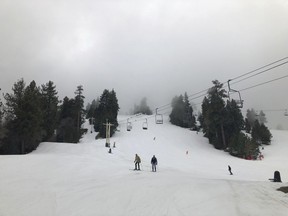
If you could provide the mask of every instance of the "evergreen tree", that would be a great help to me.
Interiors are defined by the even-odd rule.
[[[85,131],[81,126],[85,121],[85,110],[83,109],[84,105],[83,86],[79,85],[76,90],[75,93],[75,97],[74,99],[70,99],[67,97],[64,98],[63,103],[60,107],[59,124],[57,132],[57,141],[61,142],[78,143]]]
[[[58,125],[57,134],[57,141],[60,142],[76,143],[80,140],[78,140],[77,127],[77,118],[78,116],[76,111],[75,113],[75,107],[76,107],[74,99],[70,99],[67,97],[63,98],[63,103],[60,107],[59,121]],[[75,115],[76,112],[76,117]]]
[[[3,104],[1,100],[1,97],[0,99],[0,151],[1,153],[1,149],[3,144],[3,140],[5,136],[6,132],[6,131],[3,121],[4,115]]]
[[[41,141],[42,139],[43,128],[42,127],[43,117],[43,113],[41,105],[41,99],[40,88],[36,86],[35,80],[34,82],[33,80],[25,90],[24,98],[23,113],[24,115],[22,120],[23,126],[22,131],[23,135],[22,146],[22,153],[26,152],[30,152],[36,149]]]
[[[202,103],[201,108],[202,108],[202,112],[200,116],[198,118],[199,124],[200,122],[200,127],[202,128],[204,135],[204,137],[208,138],[213,135],[211,134],[210,136],[209,131],[209,127],[210,121],[208,117],[209,117],[209,109],[210,103],[207,97],[205,96]]]
[[[187,93],[185,91],[184,98],[181,94],[179,97],[177,96],[172,99],[172,110],[170,116],[169,114],[170,120],[170,122],[175,125],[186,128],[194,128],[196,124],[196,120],[194,115],[193,114],[193,109],[191,105],[190,104]]]
[[[194,128],[196,125],[196,119],[194,115],[193,114],[193,109],[189,101],[189,99],[187,94],[185,91],[184,98],[184,121],[183,119],[184,127],[187,128]]]
[[[58,101],[59,103],[57,94],[56,87],[52,81],[50,81],[44,85],[41,86],[42,105],[43,115],[43,123],[44,135],[43,140],[46,141],[52,138],[54,131],[57,127],[57,121]]]
[[[248,109],[246,115],[247,120],[250,126],[250,128],[252,128],[254,124],[257,119],[257,114],[255,110],[253,109],[249,110],[251,109]]]
[[[32,81],[25,89],[25,84],[23,78],[16,83],[12,89],[14,94],[6,94],[5,96],[7,111],[7,125],[8,133],[6,143],[7,141],[6,152],[9,153],[27,153],[32,151],[37,148],[41,140],[42,132],[42,117],[43,115],[41,107],[41,97],[39,88],[36,85],[35,81]]]
[[[94,115],[94,128],[96,132],[99,132],[97,136],[104,138],[106,137],[106,128],[105,123],[108,122],[113,125],[110,129],[110,136],[112,136],[115,132],[118,125],[118,123],[117,118],[119,109],[118,100],[116,94],[117,93],[113,90],[110,92],[109,90],[105,89],[102,94],[100,98],[99,105],[95,110]]]
[[[1,97],[0,100],[0,123],[2,123],[2,121],[4,114],[3,108],[3,104],[1,100]],[[0,88],[0,90],[1,90],[1,89]]]
[[[142,99],[140,103],[140,105],[136,105],[134,106],[134,110],[133,114],[139,114],[139,113],[147,115],[152,115],[152,112],[150,108],[147,104],[147,98],[146,97],[142,98]]]
[[[252,129],[251,136],[252,134],[252,137],[257,143],[262,144],[270,144],[272,136],[272,135],[269,130],[264,124],[260,124],[258,120],[256,120]]]
[[[248,120],[248,118],[245,118],[245,129],[246,133],[251,133],[251,130],[252,128]]]
[[[13,93],[9,94],[10,93],[6,93],[4,97],[6,102],[5,111],[7,134],[7,135],[4,141],[3,142],[2,149],[2,153],[7,154],[17,154],[21,153],[21,139],[20,137],[21,133],[21,129],[20,124],[21,120],[20,118],[22,111],[25,87],[25,83],[23,79],[19,79],[16,83],[15,82],[12,88]]]
[[[265,113],[261,110],[258,116],[258,120],[261,125],[265,124],[266,122],[267,124],[267,121]]]
[[[257,159],[258,156],[260,152],[259,149],[259,145],[255,140],[248,137],[248,136],[241,132],[237,133],[239,134],[234,134],[234,136],[230,139],[229,148],[229,153],[234,156],[247,159]]]
[[[77,124],[75,125],[77,129],[77,141],[78,143],[80,139],[84,133],[84,130],[81,129],[82,124],[84,124],[85,120],[84,100],[85,97],[83,95],[83,87],[84,86],[80,85],[78,87],[77,85],[77,90],[75,92],[75,112],[74,117],[76,117],[75,121]]]
[[[86,117],[88,119],[92,118],[94,115],[95,110],[99,105],[100,102],[98,101],[100,100],[98,96],[97,100],[94,99],[90,105],[91,106],[87,106],[86,109],[87,114]]]
[[[234,100],[230,101],[228,100],[226,105],[225,112],[225,116],[224,127],[227,141],[229,142],[229,139],[235,135],[235,134],[239,134],[240,132],[244,127],[245,123],[241,111],[237,105],[236,101]]]
[[[267,127],[263,124],[260,125],[261,137],[261,142],[262,144],[266,144],[267,145],[271,143],[272,135],[268,128],[269,127]]]
[[[86,114],[87,112],[86,117],[87,119],[88,117],[87,118],[88,114],[88,113],[91,107],[91,104],[89,102],[86,106]]]
[[[172,99],[172,110],[170,115],[169,115],[171,123],[177,126],[184,127],[184,121],[183,123],[185,116],[185,106],[184,102],[183,97],[182,95],[178,96],[180,97],[176,96]]]
[[[211,82],[215,85],[214,86],[208,90],[208,96],[205,102],[204,100],[202,106],[202,112],[204,120],[203,129],[204,134],[209,140],[209,142],[213,144],[216,149],[223,149],[227,147],[226,145],[225,130],[224,132],[225,114],[226,112],[225,107],[225,103],[224,98],[227,98],[226,92],[222,87],[224,86],[219,81],[215,80]]]
[[[232,99],[231,101],[227,99],[227,103],[225,103],[224,99],[227,98],[226,92],[223,88],[222,89],[223,85],[216,80],[213,82],[214,86],[208,90],[208,96],[204,98],[202,105],[202,116],[200,120],[200,123],[203,129],[204,136],[208,138],[210,143],[213,144],[216,149],[225,149],[229,147],[237,145],[232,143],[237,141],[239,137],[239,134],[244,127],[244,120],[240,109],[237,105],[236,101]]]

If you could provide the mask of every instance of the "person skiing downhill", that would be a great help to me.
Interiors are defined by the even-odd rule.
[[[152,172],[156,172],[156,166],[158,162],[157,163],[157,159],[154,154],[151,160],[152,168]]]
[[[140,170],[140,165],[141,161],[140,157],[136,154],[135,155],[135,160],[134,161],[135,165],[135,169],[133,170]]]
[[[230,175],[233,175],[230,165],[228,165],[228,170],[230,173]]]

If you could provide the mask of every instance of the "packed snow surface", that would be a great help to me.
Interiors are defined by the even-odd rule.
[[[155,117],[147,116],[134,117],[130,119],[133,125],[132,131],[126,131],[126,123],[128,116],[119,116],[120,129],[111,139],[112,153],[110,155],[103,139],[95,140],[96,133],[90,133],[91,126],[87,125],[88,131],[79,144],[57,143],[41,143],[37,150],[27,155],[0,156],[0,216],[119,216],[178,216],[204,215],[231,216],[235,215],[288,216],[288,195],[275,189],[287,185],[288,171],[288,131],[272,131],[273,140],[271,145],[262,150],[264,160],[251,161],[232,157],[228,153],[214,149],[202,135],[204,134],[171,125],[168,118],[164,118],[164,124],[155,124]],[[283,183],[276,183],[268,181],[276,170],[280,171]],[[141,171],[133,171],[136,152],[142,158]],[[154,154],[158,160],[157,172],[151,172],[150,160]],[[146,117],[148,122],[148,130],[141,129]],[[228,173],[228,164],[232,167],[233,176]]]

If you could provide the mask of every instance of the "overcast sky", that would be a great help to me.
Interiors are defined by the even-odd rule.
[[[0,87],[4,93],[10,92],[14,83],[22,77],[28,85],[34,79],[39,86],[51,80],[55,83],[61,100],[64,96],[73,97],[77,86],[82,84],[87,103],[101,95],[104,89],[112,89],[116,91],[120,106],[123,113],[128,110],[143,97],[147,97],[149,107],[154,108],[171,102],[172,97],[186,92],[190,95],[210,87],[214,79],[224,82],[230,79],[277,60],[288,56],[288,1],[284,0],[176,0],[137,0],[123,1],[101,0],[0,0]],[[249,108],[262,109],[288,109],[288,78],[268,84],[241,92],[245,104],[243,111]],[[288,75],[288,64],[239,83],[232,87],[242,89],[279,77]],[[274,112],[273,116],[277,115],[283,125],[288,122],[288,117],[284,118],[283,112]],[[202,98],[194,101],[195,105],[201,102]]]

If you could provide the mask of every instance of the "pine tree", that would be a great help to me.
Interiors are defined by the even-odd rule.
[[[225,112],[224,126],[226,138],[228,141],[229,143],[229,139],[235,135],[235,134],[239,134],[240,132],[244,127],[245,122],[244,121],[243,116],[240,109],[239,108],[236,103],[235,100],[230,101],[228,100],[226,105]]]
[[[178,96],[175,96],[172,100],[172,110],[170,116],[169,114],[170,120],[170,122],[175,125],[186,128],[194,128],[196,124],[196,120],[194,115],[193,114],[193,109],[191,105],[190,104],[187,93],[185,91],[184,98],[182,95]]]
[[[20,123],[21,121],[20,116],[22,111],[25,87],[25,83],[23,79],[19,79],[16,83],[15,82],[12,88],[13,93],[6,93],[4,97],[6,102],[5,111],[6,117],[5,115],[6,121],[7,135],[4,141],[4,143],[2,147],[2,152],[6,154],[17,154],[21,153],[21,130]]]
[[[140,105],[134,105],[134,109],[133,114],[138,114],[140,113],[146,115],[152,115],[152,112],[150,108],[147,104],[147,98],[145,97],[140,101]]]
[[[91,106],[87,106],[86,109],[87,114],[86,117],[88,119],[92,118],[94,115],[95,109],[99,106],[100,102],[99,102],[100,100],[98,96],[97,100],[94,99],[90,105]]]
[[[79,142],[80,138],[81,138],[84,132],[84,130],[81,130],[82,123],[83,125],[85,121],[84,98],[85,98],[83,95],[83,87],[84,86],[80,85],[78,87],[77,85],[77,90],[75,92],[75,113],[74,117],[76,117],[75,123],[76,121],[77,125],[76,124],[77,131],[77,142]]]
[[[182,95],[178,96],[175,96],[172,100],[172,110],[170,115],[169,115],[171,123],[177,126],[184,127],[184,122],[183,122],[185,118],[185,106],[184,102],[183,97]]]
[[[229,153],[234,156],[247,159],[257,159],[258,156],[260,152],[259,149],[259,144],[253,139],[252,139],[243,133],[242,132],[238,132],[240,133],[234,135],[230,140],[229,147]]]
[[[270,144],[272,136],[272,135],[269,130],[264,124],[260,124],[258,120],[256,120],[252,129],[251,136],[252,134],[252,137],[257,143],[262,144]]]
[[[76,113],[75,111],[75,101],[74,99],[70,99],[67,97],[63,98],[63,103],[60,107],[59,121],[58,125],[57,134],[57,141],[60,142],[77,143],[78,141],[77,126],[77,111]],[[75,112],[76,114],[76,116],[75,117]]]
[[[3,108],[3,104],[1,100],[1,97],[0,100],[0,123],[2,123],[2,120],[4,115]],[[1,90],[1,89],[0,88],[0,90]]]
[[[193,109],[189,101],[189,98],[186,92],[185,91],[184,98],[184,121],[183,119],[184,127],[187,128],[194,128],[196,124],[196,120],[194,115],[193,114]]]
[[[251,130],[252,128],[247,118],[245,118],[245,129],[246,133],[251,133]]]
[[[52,138],[54,131],[57,127],[57,121],[58,101],[59,103],[57,94],[56,87],[52,81],[50,81],[44,85],[41,86],[42,105],[43,113],[43,128],[45,133],[44,134],[43,140],[46,141]]]
[[[16,83],[12,89],[14,94],[6,94],[5,96],[7,111],[7,125],[8,133],[6,143],[7,141],[6,152],[9,153],[27,153],[32,151],[37,148],[41,140],[42,132],[42,115],[43,115],[41,107],[41,97],[39,88],[36,85],[35,81],[32,81],[25,89],[25,84],[23,78]]]
[[[74,93],[75,93],[75,97],[74,99],[70,99],[67,97],[64,98],[63,103],[60,107],[59,124],[57,131],[57,141],[62,142],[67,142],[78,143],[85,131],[81,126],[85,121],[85,110],[83,109],[84,105],[83,86],[79,85]]]
[[[23,125],[22,130],[22,134],[23,136],[22,145],[25,144],[22,147],[22,153],[26,152],[30,152],[36,149],[41,141],[42,139],[43,127],[42,129],[43,113],[41,105],[41,99],[40,88],[36,86],[35,80],[34,82],[33,80],[25,90],[23,105],[23,112],[22,121],[21,121]]]
[[[4,145],[3,140],[6,134],[6,129],[3,123],[4,113],[3,107],[3,103],[2,102],[0,97],[0,153],[1,151],[3,143]]]
[[[104,138],[106,137],[106,128],[104,124],[108,121],[110,123],[114,125],[112,126],[111,127],[110,132],[110,136],[112,136],[115,132],[118,125],[118,123],[117,118],[119,109],[118,100],[116,94],[117,93],[113,90],[110,92],[109,90],[105,89],[102,94],[100,98],[99,105],[95,110],[94,115],[94,128],[96,132],[99,132],[98,136]]]
[[[208,117],[209,117],[209,109],[210,103],[207,97],[205,96],[202,103],[201,108],[202,108],[202,112],[200,116],[199,115],[198,120],[200,124],[200,126],[202,129],[205,137],[208,138],[213,135],[209,135],[209,127],[210,121]]]
[[[271,143],[272,135],[268,128],[269,127],[267,127],[263,124],[260,125],[261,137],[261,143],[267,145],[269,145]]]
[[[258,120],[261,125],[265,124],[266,122],[267,124],[267,121],[265,113],[261,110],[258,116]]]
[[[204,104],[205,102],[205,110],[203,110],[203,105],[202,108],[202,112],[204,120],[203,131],[205,135],[209,140],[209,142],[213,144],[216,149],[224,149],[227,147],[226,144],[226,140],[224,128],[225,112],[226,112],[225,107],[225,103],[224,98],[227,98],[226,92],[222,87],[224,86],[219,81],[215,80],[211,82],[215,85],[214,86],[208,90],[208,94],[207,101],[203,101]]]
[[[251,109],[248,109],[246,115],[247,120],[250,125],[250,129],[251,128],[253,127],[255,122],[257,119],[257,114],[255,110],[253,109],[249,110]]]

